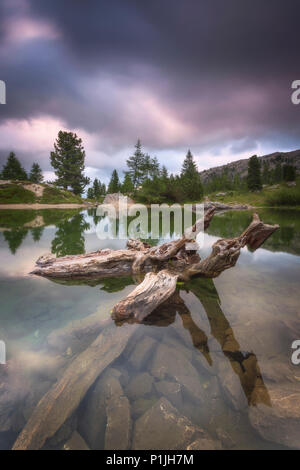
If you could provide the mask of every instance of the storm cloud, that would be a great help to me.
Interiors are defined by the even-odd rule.
[[[190,148],[196,157],[199,169],[208,168],[231,160],[279,150],[291,150],[300,147],[300,107],[291,103],[291,83],[300,77],[298,42],[299,4],[293,0],[225,0],[113,0],[109,2],[100,0],[4,0],[0,7],[0,78],[7,83],[7,104],[0,107],[0,155],[1,161],[12,148],[28,166],[37,159],[46,171],[50,171],[49,154],[59,129],[75,130],[83,139],[87,155],[88,174],[106,178],[114,167],[122,170],[137,138],[141,138],[148,152],[156,156],[172,171],[178,171],[186,150]]]

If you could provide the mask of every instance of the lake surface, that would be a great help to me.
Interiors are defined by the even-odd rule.
[[[125,350],[99,379],[85,396],[80,406],[55,436],[46,442],[45,448],[58,449],[70,446],[81,448],[83,441],[74,440],[74,431],[78,432],[89,448],[102,449],[107,445],[107,420],[116,447],[124,445],[124,426],[128,425],[130,448],[157,448],[157,438],[161,449],[169,449],[169,438],[178,441],[178,450],[189,445],[177,422],[167,434],[169,424],[162,421],[157,405],[164,398],[175,417],[183,416],[195,427],[194,440],[203,432],[206,438],[199,445],[238,449],[277,449],[300,446],[299,406],[288,401],[288,411],[282,414],[277,408],[277,398],[284,389],[289,396],[300,392],[300,367],[291,364],[292,342],[300,338],[299,282],[300,278],[300,211],[260,210],[260,216],[265,223],[279,223],[280,229],[254,254],[244,247],[236,266],[214,280],[196,279],[185,284],[179,282],[175,301],[149,317],[138,327]],[[71,330],[108,317],[112,307],[134,289],[137,281],[130,277],[82,283],[76,282],[56,282],[29,275],[39,255],[51,252],[59,256],[82,253],[104,248],[124,248],[127,240],[99,240],[95,232],[99,220],[92,209],[88,211],[64,210],[24,211],[0,210],[0,338],[6,345],[6,365],[0,365],[0,449],[10,449],[40,399],[63,374],[65,369],[94,339],[93,334],[73,336]],[[251,221],[251,212],[229,212],[215,216],[206,235],[201,253],[206,256],[216,239],[238,236]],[[105,381],[113,381],[120,406],[130,407],[129,425],[108,410]],[[150,434],[156,436],[151,442]]]

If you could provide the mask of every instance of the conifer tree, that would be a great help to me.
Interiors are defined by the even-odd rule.
[[[93,187],[89,187],[87,193],[87,198],[90,199],[94,199],[95,195],[94,197],[94,192]]]
[[[251,191],[258,191],[262,189],[261,174],[261,168],[259,160],[257,156],[253,155],[249,160],[248,167],[248,172],[247,181],[248,189]]]
[[[134,190],[134,186],[129,173],[127,172],[125,172],[125,174],[122,186],[121,187],[121,192],[126,195],[130,195]]]
[[[29,180],[34,183],[38,184],[43,182],[44,177],[43,176],[42,170],[38,163],[33,163],[29,176]]]
[[[108,188],[108,192],[109,194],[118,193],[120,189],[120,183],[118,175],[117,170],[114,169],[112,173],[111,179]]]
[[[19,161],[14,152],[11,152],[8,157],[7,161],[3,168],[1,175],[1,178],[5,180],[27,180],[27,176],[26,172]]]
[[[189,149],[182,166],[181,174],[181,178],[182,189],[184,193],[186,200],[193,201],[200,200],[203,196],[203,188],[198,170],[192,154]]]
[[[135,189],[141,184],[144,178],[145,174],[145,168],[148,164],[145,164],[145,155],[142,151],[141,141],[138,139],[137,143],[135,146],[135,151],[133,155],[128,158],[126,162],[128,167],[128,172],[131,178],[133,185]],[[146,161],[147,163],[147,156]]]
[[[53,167],[57,178],[56,182],[57,186],[63,187],[65,189],[71,188],[74,194],[82,194],[84,189],[90,182],[89,178],[84,176],[85,164],[85,152],[82,144],[82,140],[74,133],[60,131],[57,139],[54,145],[54,152],[51,152],[51,164]]]

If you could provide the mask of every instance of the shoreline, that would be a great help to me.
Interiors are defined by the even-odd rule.
[[[30,209],[34,210],[45,209],[74,209],[85,208],[87,209],[96,207],[97,206],[92,204],[92,205],[72,203],[50,204],[43,204],[39,203],[27,204],[19,203],[21,204],[0,204],[0,210],[3,209],[9,209],[18,210]]]

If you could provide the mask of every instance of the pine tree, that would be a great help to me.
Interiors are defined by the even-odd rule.
[[[203,197],[203,188],[198,170],[192,154],[189,149],[182,166],[181,174],[181,178],[182,188],[186,199],[190,201],[194,201],[199,200]]]
[[[29,180],[34,183],[38,183],[36,184],[42,183],[44,178],[43,175],[42,170],[38,163],[33,163],[29,176]]]
[[[85,162],[85,152],[82,144],[82,140],[74,133],[60,131],[57,139],[54,145],[54,152],[51,152],[51,164],[55,171],[57,178],[56,183],[57,185],[66,189],[70,186],[74,194],[82,194],[85,187],[90,182],[89,178],[84,176]]]
[[[106,191],[107,193],[106,189],[106,185],[103,183],[101,186],[101,195],[106,195]]]
[[[130,195],[134,190],[134,186],[129,173],[125,171],[125,175],[122,186],[121,187],[121,192],[126,195]]]
[[[166,167],[164,165],[161,170],[161,179],[165,182],[167,182],[169,178],[168,171]]]
[[[89,187],[87,193],[87,198],[90,199],[94,199],[95,197],[93,187]]]
[[[292,165],[287,164],[283,166],[283,177],[284,181],[290,182],[291,181],[295,181],[296,177],[296,168]]]
[[[273,179],[274,183],[280,183],[282,181],[283,177],[283,171],[282,164],[279,162],[278,162],[275,167],[273,175]]]
[[[251,191],[258,191],[262,189],[261,174],[261,168],[259,160],[257,156],[253,155],[249,160],[248,167],[248,172],[247,181],[248,189]]]
[[[102,193],[102,186],[100,181],[96,178],[95,177],[93,184],[93,188],[94,196],[97,200],[98,199],[101,197]]]
[[[2,171],[1,178],[5,180],[27,180],[27,176],[26,172],[17,158],[14,152],[11,152],[8,157],[7,161]]]
[[[135,146],[135,151],[133,155],[128,158],[126,162],[128,167],[128,172],[130,176],[135,189],[141,184],[145,177],[145,173],[147,165],[148,155],[145,159],[145,155],[142,151],[141,141],[138,139],[137,143]]]
[[[269,163],[265,161],[263,163],[262,181],[265,184],[269,184],[271,180],[271,175],[269,165]]]
[[[117,170],[113,170],[110,182],[108,188],[108,192],[109,194],[118,193],[120,189],[120,183],[118,175]]]

